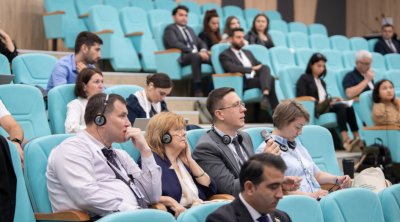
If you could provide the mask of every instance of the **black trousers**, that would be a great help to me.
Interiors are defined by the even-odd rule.
[[[358,131],[358,127],[355,114],[353,107],[349,107],[344,104],[335,104],[330,108],[330,112],[332,112],[336,113],[337,117],[338,125],[340,131],[347,131],[347,126],[346,124],[348,123],[352,132],[357,131]]]
[[[210,64],[210,60],[204,61],[203,61],[198,53],[182,53],[179,61],[182,66],[189,65],[191,65],[193,79],[193,83],[198,84],[202,82],[201,79],[202,76],[201,71],[201,64],[204,63]]]
[[[256,75],[251,79],[246,79],[245,75],[244,77],[244,81],[245,80],[244,85],[244,89],[247,89],[258,88],[262,90],[260,91],[269,90],[269,93],[268,98],[272,108],[275,109],[275,108],[278,104],[278,102],[275,91],[275,80],[272,76],[269,67],[263,65],[257,72],[256,70]]]

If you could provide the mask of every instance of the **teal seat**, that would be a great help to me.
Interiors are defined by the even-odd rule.
[[[65,46],[70,49],[74,49],[75,41],[77,35],[82,31],[88,30],[82,20],[78,19],[78,14],[76,10],[74,0],[62,0],[64,1],[56,0],[44,0],[44,7],[46,12],[43,16],[44,29],[45,33],[46,39],[62,39]]]
[[[245,18],[247,23],[247,27],[251,28],[253,20],[254,20],[255,16],[261,13],[260,10],[259,10],[255,8],[248,8],[244,9],[244,18]]]
[[[378,194],[383,209],[384,219],[385,217],[385,222],[396,222],[399,220],[400,216],[400,184],[396,184],[396,185],[391,186],[383,190]]]
[[[92,6],[100,5],[104,4],[102,2],[104,1],[100,0],[84,0],[86,1],[75,0],[75,5],[77,10],[78,16],[80,16],[88,13],[89,11]]]
[[[118,10],[120,10],[125,7],[129,7],[130,5],[130,0],[104,0],[104,4],[107,5],[111,6],[117,9]]]
[[[356,57],[356,52],[352,51],[344,51],[346,52],[342,52],[342,58],[344,66],[344,68],[349,69],[351,69],[355,67],[355,62],[356,60],[355,55]]]
[[[315,53],[314,50],[307,48],[300,48],[295,50],[295,58],[297,66],[298,66],[304,69],[305,70],[310,59],[313,54]]]
[[[154,0],[154,5],[156,9],[161,9],[166,10],[170,12],[172,12],[172,11],[177,5],[178,4],[174,1],[170,0]]]
[[[308,35],[308,31],[307,27],[304,23],[300,22],[290,22],[288,25],[289,31],[292,32],[297,32],[302,33],[306,35]]]
[[[143,90],[143,88],[139,86],[133,85],[116,85],[109,87],[104,90],[104,93],[109,94],[114,93],[112,94],[117,94],[121,96],[125,99],[126,99],[132,94],[133,94],[138,91]]]
[[[337,87],[339,91],[341,99],[342,98],[347,98],[347,96],[345,92],[345,89],[343,87],[343,79],[346,75],[348,73],[354,69],[344,69],[338,73],[337,74],[335,77],[336,77]]]
[[[340,92],[337,84],[336,75],[340,75],[341,71],[342,70],[329,70],[328,68],[326,76],[324,77],[324,81],[325,81],[328,94],[329,95],[332,97],[336,97],[343,98],[341,92]]]
[[[193,130],[187,131],[187,138],[189,146],[190,146],[191,152],[194,150],[198,141],[209,129],[195,129]]]
[[[201,11],[199,4],[196,2],[191,1],[187,0],[186,1],[182,1],[178,4],[181,5],[183,5],[187,7],[189,10],[189,12],[194,13],[198,16],[200,16],[202,14]]]
[[[366,50],[369,51],[369,47],[368,42],[367,40],[361,37],[353,37],[349,39],[351,40],[350,41],[351,49],[354,51]]]
[[[244,31],[244,33],[247,33],[249,28],[252,28],[247,26],[247,23],[244,17],[242,16],[235,16],[239,22],[240,26]],[[222,24],[220,21],[220,27],[224,27],[224,25],[229,16],[225,16],[223,20],[222,19]],[[220,28],[220,30],[222,29],[224,28]]]
[[[305,48],[309,48],[309,46],[308,35],[298,32],[291,32],[287,34],[287,38],[288,46],[291,48],[296,49]]]
[[[385,59],[383,55],[379,53],[375,52],[371,52],[372,56],[372,61],[371,68],[376,71],[384,71],[388,70],[385,63]]]
[[[356,222],[385,222],[381,204],[377,195],[373,192],[367,189],[359,188],[351,188],[349,189],[339,190],[332,193],[324,197],[320,202],[321,207],[323,214],[325,222],[343,222],[347,221]]]
[[[178,218],[177,219],[178,222],[205,222],[208,215],[215,211],[216,210],[220,207],[226,204],[231,203],[229,202],[223,201],[225,202],[215,202],[204,204],[199,205],[192,207],[189,209],[180,214]]]
[[[328,36],[327,28],[323,25],[318,23],[313,23],[308,26],[308,31],[309,35],[318,34]]]
[[[275,73],[272,67],[270,57],[269,52],[267,48],[261,45],[255,44],[250,44],[242,48],[251,51],[255,58],[263,64],[269,67],[271,71],[271,74],[274,75]]]
[[[340,51],[338,50],[321,50],[321,53],[327,58],[326,67],[327,70],[342,70],[344,67],[342,60],[342,55]]]
[[[287,48],[281,47],[274,47],[269,50],[271,59],[272,66],[276,74],[279,76],[281,71],[282,70],[286,68],[296,66],[294,56],[291,51]]]
[[[151,209],[144,209],[135,211],[120,212],[114,213],[104,217],[97,221],[100,222],[116,222],[114,221],[123,222],[127,222],[144,221],[142,222],[149,221],[176,222],[175,218],[170,213],[159,210]]]
[[[125,38],[123,30],[120,21],[118,11],[114,8],[110,6],[104,5],[97,5],[90,8],[89,13],[88,22],[89,30],[93,32],[98,32],[106,30],[111,30],[112,32],[108,32],[104,34],[98,35],[103,39],[102,54],[102,58],[106,59],[110,59],[110,63],[115,71],[130,71],[135,72],[140,71],[142,67],[140,62],[136,51],[134,47],[128,38]]]
[[[279,31],[286,35],[289,33],[288,25],[285,21],[281,20],[272,20],[270,19],[269,29],[271,30],[278,31]]]
[[[334,175],[343,175],[343,174],[339,167],[336,157],[335,150],[331,133],[325,128],[320,126],[314,125],[308,125],[303,128],[302,133],[299,137],[299,139],[303,145],[308,151],[313,160],[320,170],[326,172],[330,173]]]
[[[232,16],[245,18],[244,13],[242,9],[242,8],[239,7],[234,5],[227,5],[222,8],[224,17],[227,17]],[[242,22],[241,24],[243,25]]]
[[[154,4],[152,0],[139,0],[141,1],[135,0],[131,0],[131,6],[133,7],[137,7],[142,9],[146,11],[152,10],[155,9],[154,6]]]
[[[287,47],[288,45],[286,39],[285,34],[280,31],[276,30],[270,30],[269,33],[274,43],[275,47]]]
[[[0,54],[0,74],[11,74],[10,65],[10,64],[7,57],[6,57],[2,54]]]
[[[202,15],[203,14],[205,14],[207,10],[214,9],[216,10],[218,15],[219,15],[220,18],[223,18],[224,16],[222,9],[220,6],[214,3],[206,3],[201,6]]]
[[[196,36],[203,30],[203,27],[202,22],[204,21],[200,21],[199,15],[196,14],[189,11],[188,16],[188,21],[187,25],[193,29]]]
[[[309,37],[310,45],[312,49],[317,50],[331,49],[331,48],[330,44],[329,39],[326,35],[318,34],[310,34]]]
[[[27,54],[23,54],[18,56],[13,59],[12,64],[12,70],[14,75],[15,75],[14,79],[14,83],[21,83],[33,85],[37,85],[43,88],[47,88],[47,83],[56,64],[58,60],[54,57],[46,54],[32,53]]]
[[[400,55],[396,53],[392,53],[384,55],[386,66],[388,70],[394,70],[392,69],[400,70]]]
[[[283,92],[281,88],[279,79],[275,79],[275,93],[279,102],[283,101],[285,98]]]
[[[214,68],[216,74],[220,74],[224,73],[222,66],[219,61],[219,55],[225,50],[229,48],[230,46],[230,44],[228,43],[217,43],[219,44],[215,44],[211,49],[211,61]],[[214,54],[218,55],[218,56],[214,56]]]
[[[67,106],[69,102],[76,98],[74,91],[75,89],[75,84],[67,84],[63,85],[57,86],[50,90],[48,94],[48,110],[49,122],[51,130],[53,134],[61,134],[65,133],[65,122],[67,110]]]
[[[36,222],[33,212],[32,208],[26,187],[20,159],[19,154],[16,147],[12,142],[8,141],[9,150],[11,155],[12,163],[16,179],[16,189],[15,204],[14,221],[29,222]],[[4,177],[6,175],[1,175]],[[3,178],[4,182],[5,178]]]
[[[341,35],[333,35],[335,36],[331,36],[330,39],[332,49],[340,51],[349,51],[351,50],[350,43],[349,39],[345,36]]]
[[[248,133],[251,139],[253,147],[253,150],[256,151],[256,150],[261,143],[264,142],[261,136],[261,131],[263,130],[267,130],[268,132],[272,132],[273,128],[267,127],[253,127],[242,130],[247,133]]]
[[[281,13],[275,10],[268,10],[264,12],[266,14],[270,21],[275,20],[282,20],[282,15],[280,14]]]
[[[321,208],[318,202],[314,199],[310,197],[301,195],[287,195],[282,199],[280,200],[277,206],[277,209],[281,210],[287,213],[290,217],[293,222],[302,222],[306,221],[319,222],[324,222]]]
[[[374,52],[374,48],[376,43],[378,40],[377,38],[372,38],[374,39],[369,39],[368,42],[369,51],[372,52]]]
[[[43,97],[39,89],[33,86],[20,84],[11,84],[7,85],[0,85],[0,98],[6,107],[13,117],[19,124],[22,128],[24,132],[24,136],[26,140],[29,140],[38,137],[49,135],[51,134],[47,119]]]

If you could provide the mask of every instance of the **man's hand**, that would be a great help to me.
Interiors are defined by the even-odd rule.
[[[125,137],[126,140],[131,139],[132,143],[136,146],[135,147],[142,153],[140,154],[146,157],[150,155],[151,154],[151,150],[148,145],[140,129],[138,128],[136,128],[128,127],[126,132]]]
[[[207,51],[200,51],[199,54],[200,58],[201,56],[202,61],[208,61],[209,59],[209,55]]]
[[[285,175],[284,180],[282,184],[282,187],[284,191],[294,191],[298,189],[299,189],[302,179],[301,177],[293,176],[286,176]]]
[[[275,143],[273,139],[269,139],[264,148],[263,152],[266,153],[270,153],[276,155],[280,155],[281,153],[279,146],[277,143]]]
[[[365,73],[365,79],[370,80],[368,81],[372,81],[374,77],[374,74],[372,70],[371,69],[369,70]]]
[[[347,175],[343,175],[345,176],[341,176],[337,178],[338,185],[339,185],[341,189],[351,187],[352,183],[351,178]]]
[[[253,65],[252,70],[257,71],[260,69],[261,69],[262,65],[263,64],[259,64],[259,65],[254,66]]]

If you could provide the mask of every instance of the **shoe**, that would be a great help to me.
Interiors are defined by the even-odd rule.
[[[260,109],[264,110],[268,110],[268,108],[270,108],[269,98],[267,96],[263,96],[262,100],[260,102]]]
[[[358,138],[353,139],[351,142],[347,142],[343,144],[343,148],[348,152],[355,152],[355,150],[356,152],[355,147],[358,147],[358,151],[360,149],[358,145],[359,145],[360,139],[361,138],[356,137]]]

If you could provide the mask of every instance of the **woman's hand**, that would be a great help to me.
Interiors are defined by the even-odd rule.
[[[325,195],[329,194],[329,192],[325,190],[319,190],[317,191],[316,191],[312,193],[309,194],[309,196],[315,199],[320,199],[322,197],[327,196]]]
[[[175,203],[171,208],[175,213],[175,217],[177,218],[180,214],[186,210],[186,208],[185,208],[178,203],[176,201],[176,205]]]
[[[274,139],[269,139],[266,144],[263,151],[265,153],[270,153],[276,155],[280,155],[281,153],[280,149],[278,144],[274,142]]]
[[[183,149],[179,155],[179,159],[187,166],[189,166],[189,163],[193,160],[191,154],[190,146],[186,140],[186,146],[184,150]]]

